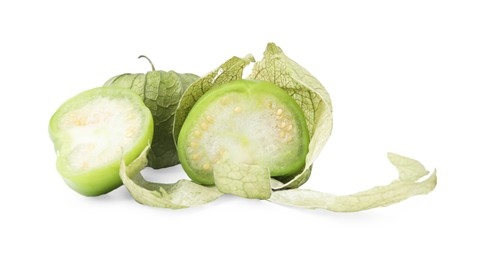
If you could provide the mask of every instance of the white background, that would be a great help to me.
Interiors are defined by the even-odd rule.
[[[490,9],[487,1],[301,1],[171,1],[104,2],[4,1],[0,4],[0,30],[1,116],[0,259],[157,259],[301,259],[489,259],[489,242],[490,128],[488,123],[490,108]],[[276,205],[268,202],[225,196],[205,206],[181,210],[151,208],[134,202],[123,186],[109,194],[94,198],[83,197],[67,188],[55,168],[55,153],[47,131],[49,118],[66,99],[84,90],[99,86],[112,76],[126,72],[147,72],[150,68],[146,61],[136,59],[141,54],[149,55],[158,69],[205,74],[232,56],[243,56],[250,53],[260,60],[266,45],[271,40],[321,81],[330,93],[334,108],[334,132],[315,165],[311,179],[304,187],[339,194],[347,194],[388,183],[397,177],[396,171],[385,158],[385,152],[391,151],[418,159],[430,169],[437,168],[440,182],[432,194],[412,198],[393,206],[356,213],[336,213],[320,210],[305,210]],[[180,165],[166,170],[144,172],[149,179],[169,182],[185,177]]]

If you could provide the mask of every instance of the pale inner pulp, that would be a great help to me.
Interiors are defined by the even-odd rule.
[[[301,153],[302,131],[295,120],[293,114],[273,96],[252,97],[245,93],[231,93],[221,97],[207,107],[205,112],[191,125],[186,152],[189,164],[194,169],[210,173],[214,165],[226,160],[253,165],[259,165],[269,168],[273,176],[281,171],[293,161],[299,159],[297,155]]]
[[[82,171],[99,167],[120,159],[124,151],[129,151],[138,139],[137,137],[143,134],[141,111],[135,109],[133,104],[129,100],[100,97],[83,105],[82,106],[63,115],[60,121],[60,130],[67,134],[62,137],[66,140],[59,152],[63,153],[68,166],[74,171]]]

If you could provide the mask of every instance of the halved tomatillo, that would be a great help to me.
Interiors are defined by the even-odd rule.
[[[152,140],[153,132],[153,121],[151,113],[139,96],[129,89],[105,87],[88,90],[66,101],[55,113],[50,120],[49,133],[55,147],[57,155],[57,168],[66,183],[73,189],[81,194],[88,196],[97,196],[108,192],[122,185],[119,175],[119,167],[122,157],[126,163],[132,162]]]
[[[207,185],[214,185],[213,172],[213,166],[227,160],[239,163],[264,166],[269,169],[271,176],[285,176],[297,174],[303,169],[308,148],[309,136],[305,118],[303,112],[294,100],[283,90],[270,82],[251,80],[238,80],[230,82],[206,92],[193,106],[184,123],[178,138],[178,149],[179,159],[184,169],[190,178],[196,182]]]

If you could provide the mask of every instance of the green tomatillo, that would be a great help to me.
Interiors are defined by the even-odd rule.
[[[88,196],[97,196],[108,192],[120,186],[122,182],[119,176],[119,169],[122,158],[127,164],[136,159],[152,140],[153,132],[153,119],[150,111],[142,101],[140,97],[131,90],[120,88],[103,87],[89,90],[79,94],[63,103],[52,117],[49,124],[49,134],[54,144],[57,155],[57,168],[66,183],[73,189],[81,194]]]
[[[106,82],[103,86],[126,88],[130,89],[140,96],[145,104],[150,110],[153,116],[154,122],[154,136],[148,156],[148,165],[155,169],[172,166],[178,164],[179,162],[172,132],[175,112],[180,99],[183,93],[189,85],[199,78],[198,76],[188,73],[181,74],[174,71],[167,71],[156,70],[150,60],[145,55],[138,58],[145,58],[151,63],[152,71],[145,73],[138,73],[134,74],[126,73],[113,77]]]
[[[185,121],[179,134],[178,143],[179,158],[183,167],[190,178],[199,183],[209,185],[214,184],[213,170],[214,166],[227,161],[250,165],[257,165],[268,168],[272,177],[281,176],[289,176],[299,173],[304,168],[306,155],[308,151],[309,135],[304,114],[293,98],[276,85],[265,81],[251,80],[236,80],[214,88],[203,95],[192,108]]]

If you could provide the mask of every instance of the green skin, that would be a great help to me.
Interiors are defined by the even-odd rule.
[[[66,158],[69,152],[65,145],[72,141],[64,133],[64,129],[60,129],[59,123],[64,114],[100,97],[119,98],[129,100],[135,107],[143,118],[141,128],[143,132],[128,151],[124,151],[123,158],[124,162],[128,164],[137,158],[152,140],[153,134],[153,120],[150,111],[146,107],[139,96],[128,89],[102,87],[104,88],[97,88],[86,91],[66,101],[55,113],[52,117],[49,124],[49,133],[55,147],[57,154],[57,169],[68,186],[79,193],[86,196],[97,196],[109,192],[122,185],[122,182],[119,176],[120,159],[111,161],[99,167],[76,171],[72,170],[66,163]],[[112,147],[111,149],[118,153],[122,153],[119,147]],[[108,125],[109,134],[114,134],[110,132],[111,128]]]
[[[294,158],[285,163],[276,169],[270,169],[270,173],[272,177],[287,176],[291,176],[300,172],[304,168],[306,156],[308,151],[309,137],[305,118],[302,110],[297,104],[284,90],[269,82],[253,80],[236,80],[214,88],[204,94],[194,105],[188,115],[183,125],[178,138],[178,149],[179,159],[187,175],[195,182],[206,185],[214,185],[214,180],[213,175],[201,169],[196,169],[191,166],[189,162],[191,159],[185,152],[190,143],[190,137],[194,128],[193,123],[198,121],[202,114],[206,112],[209,105],[215,103],[220,98],[232,92],[239,93],[245,93],[252,98],[264,95],[273,96],[287,109],[292,113],[293,119],[301,130],[301,136],[299,140],[295,140],[296,145],[299,146],[299,154]],[[236,138],[241,141],[241,136],[237,135]]]

